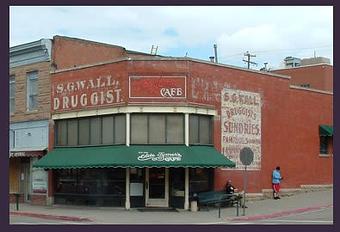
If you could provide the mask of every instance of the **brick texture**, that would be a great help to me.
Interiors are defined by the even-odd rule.
[[[122,47],[111,45],[95,42],[79,39],[60,36],[54,36],[53,41],[53,49],[52,54],[54,65],[56,69],[64,69],[76,67],[83,65],[97,63],[114,59],[121,58],[126,56],[126,50]]]
[[[46,195],[44,195],[32,194],[31,197],[31,204],[34,205],[46,205]]]
[[[280,164],[285,179],[282,184],[282,188],[295,188],[303,184],[333,184],[333,157],[319,157],[319,134],[318,129],[320,124],[333,124],[333,95],[291,88],[289,79],[258,72],[254,72],[211,64],[192,61],[185,61],[175,60],[173,61],[126,61],[53,74],[53,85],[65,80],[89,79],[101,75],[110,75],[119,78],[122,90],[121,96],[124,104],[138,103],[149,104],[158,104],[165,101],[172,105],[200,105],[216,109],[218,113],[214,121],[214,146],[221,151],[221,92],[223,88],[230,88],[259,93],[262,101],[261,114],[261,124],[262,128],[261,145],[262,154],[261,169],[248,172],[249,181],[248,188],[249,192],[260,192],[264,189],[271,189],[271,173],[273,168]],[[129,85],[128,80],[129,75],[187,75],[187,98],[170,102],[169,98],[164,99],[143,99],[135,100],[129,99],[128,90]],[[229,178],[233,180],[235,185],[242,189],[244,172],[240,170],[229,170],[215,169],[215,189],[222,189]],[[110,105],[98,107],[99,108],[110,107]],[[62,112],[73,111],[68,109]],[[82,108],[82,110],[94,108]]]
[[[295,68],[285,69],[273,71],[273,73],[282,74],[291,76],[290,84],[297,85],[306,84],[310,84],[310,88],[318,89],[333,92],[333,66],[329,65],[321,64],[323,65],[304,66]]]
[[[50,118],[50,62],[42,62],[29,65],[17,67],[10,70],[10,74],[15,76],[16,91],[15,96],[15,113],[11,114],[10,121],[11,123],[15,122],[26,121],[41,120]],[[27,112],[27,80],[26,73],[33,71],[38,71],[38,109],[35,111]]]

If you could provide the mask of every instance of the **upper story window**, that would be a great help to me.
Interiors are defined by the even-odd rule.
[[[213,144],[213,138],[212,140],[213,130],[213,118],[212,116],[204,115],[198,115],[190,114],[189,119],[189,143],[192,144],[202,144],[204,145],[209,144]]]
[[[320,154],[324,154],[324,155],[328,154],[328,140],[329,140],[327,136],[320,136]]]
[[[27,111],[29,111],[36,110],[38,107],[38,71],[35,71],[27,73]]]
[[[131,140],[131,144],[184,144],[184,114],[163,114],[159,113],[151,114],[135,114],[131,114],[131,134],[130,136]]]
[[[15,96],[16,92],[15,77],[16,76],[12,75],[11,74],[9,83],[10,85],[10,90],[9,88],[10,92],[10,113],[14,113],[15,111]]]
[[[126,131],[125,127],[126,123],[125,121],[126,119],[125,115],[119,114],[117,115],[103,116],[61,120],[56,121],[55,133],[56,135],[56,146],[76,146],[99,145],[126,144]]]
[[[333,126],[329,125],[320,125],[319,127],[320,145],[320,154],[323,155],[329,155],[333,153]]]
[[[311,87],[310,84],[300,84],[300,86],[306,88],[310,88]]]
[[[10,147],[11,149],[15,147],[15,131],[11,129],[10,128],[9,135],[9,141]]]

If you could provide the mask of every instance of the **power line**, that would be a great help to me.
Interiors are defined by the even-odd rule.
[[[313,49],[324,48],[328,48],[333,46],[329,45],[327,46],[314,47],[304,48],[299,48],[283,49],[277,49],[267,50],[259,51],[255,51],[253,52],[260,53],[274,52],[281,51],[286,51],[303,50]],[[228,56],[223,56],[224,58],[238,56],[244,54],[242,53],[234,53],[236,54],[226,55]]]

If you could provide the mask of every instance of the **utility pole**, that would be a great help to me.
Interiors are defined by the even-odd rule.
[[[150,54],[153,55],[157,55],[158,46],[152,45]]]
[[[244,56],[248,57],[247,58],[247,60],[243,59],[243,61],[247,63],[248,69],[250,69],[250,64],[255,65],[257,65],[257,63],[250,61],[251,56],[252,57],[256,57],[256,55],[248,53],[250,52],[248,50],[245,54],[244,52]]]

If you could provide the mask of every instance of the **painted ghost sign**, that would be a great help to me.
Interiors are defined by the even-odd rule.
[[[254,160],[248,169],[253,170],[259,170],[261,167],[261,98],[259,93],[256,93],[231,89],[223,89],[221,96],[221,137],[222,153],[227,157],[236,163],[236,169],[243,169],[243,166],[240,160],[240,150],[246,146],[250,148],[254,153]]]
[[[122,99],[121,95],[122,90],[119,81],[114,79],[110,74],[106,76],[99,76],[90,78],[75,80],[70,80],[66,79],[61,82],[52,82],[52,110],[54,111],[76,109],[80,109],[86,107],[92,107],[104,105],[109,105],[117,103],[121,103]]]
[[[158,99],[181,99],[186,98],[186,76],[129,76],[129,97],[133,99],[134,98],[142,98],[149,99],[147,98]]]

